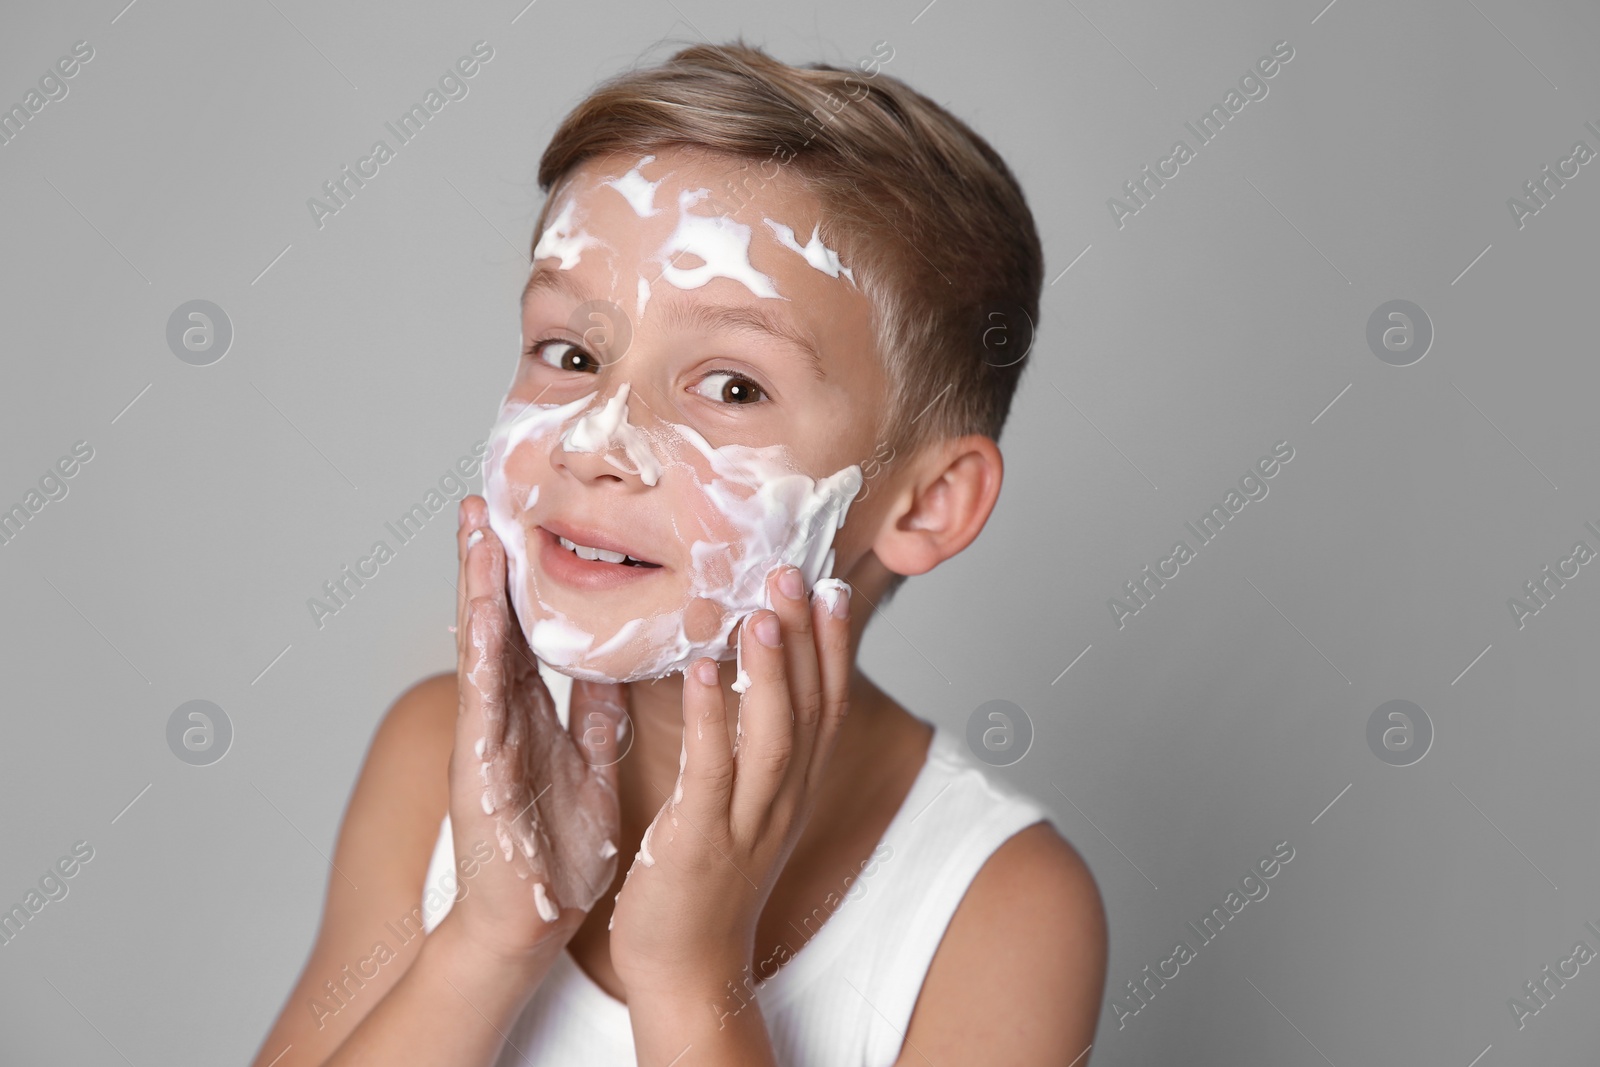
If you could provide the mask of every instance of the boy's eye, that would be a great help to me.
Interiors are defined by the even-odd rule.
[[[751,379],[732,372],[714,371],[701,380],[694,388],[700,395],[726,404],[743,405],[755,403],[766,395],[763,389]]]
[[[527,348],[527,353],[557,369],[572,371],[583,371],[586,364],[592,364],[597,371],[599,365],[586,353],[574,344],[556,339],[546,339],[534,343]]]

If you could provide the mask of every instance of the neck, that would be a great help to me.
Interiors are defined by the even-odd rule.
[[[675,674],[660,679],[627,685],[627,698],[634,742],[618,768],[623,856],[632,856],[646,828],[673,792],[683,740],[683,676]],[[891,575],[870,552],[845,576],[857,594],[852,599],[849,623],[850,709],[842,724],[826,777],[834,779],[852,772],[853,754],[872,751],[872,736],[894,728],[894,711],[904,712],[857,668],[856,661],[864,630]],[[726,720],[731,744],[736,731],[740,695],[731,689],[737,675],[736,660],[719,663],[719,679],[727,711]],[[818,810],[812,820],[825,821],[827,814]],[[838,792],[824,789],[824,797]]]
[[[636,846],[644,831],[673,792],[678,774],[683,741],[683,676],[677,673],[657,680],[632,683],[626,687],[633,742],[618,767],[623,845]],[[854,665],[864,618],[852,618],[850,652],[850,709],[841,726],[828,776],[836,773],[849,753],[863,751],[860,742],[882,716],[871,714],[893,702]],[[720,685],[724,698],[730,746],[736,733],[740,696],[730,688],[736,679],[736,661],[730,660],[719,664]]]

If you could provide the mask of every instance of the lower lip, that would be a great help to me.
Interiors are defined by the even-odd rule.
[[[536,535],[540,543],[538,557],[542,570],[551,577],[562,584],[585,589],[605,589],[630,584],[660,573],[665,567],[640,567],[597,560],[593,561],[583,559],[561,545],[554,534],[542,527],[536,527]]]

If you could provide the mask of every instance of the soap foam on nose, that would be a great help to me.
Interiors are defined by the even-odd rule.
[[[601,408],[584,413],[561,437],[564,450],[571,452],[601,453],[606,462],[628,474],[637,474],[646,485],[655,485],[660,478],[661,468],[644,434],[628,420],[628,398],[630,384],[624,381],[617,391]],[[617,450],[623,451],[634,466],[631,471],[614,457]]]

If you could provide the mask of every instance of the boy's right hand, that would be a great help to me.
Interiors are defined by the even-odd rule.
[[[451,918],[470,940],[493,955],[517,962],[569,941],[596,900],[609,889],[616,871],[620,816],[617,788],[620,726],[625,722],[626,688],[574,680],[568,728],[562,728],[553,701],[507,599],[505,550],[487,523],[487,505],[481,496],[471,495],[462,500],[458,544],[459,571],[456,627],[459,712],[450,771],[450,814],[456,857],[494,855],[473,874],[459,873],[466,892],[453,904]]]

